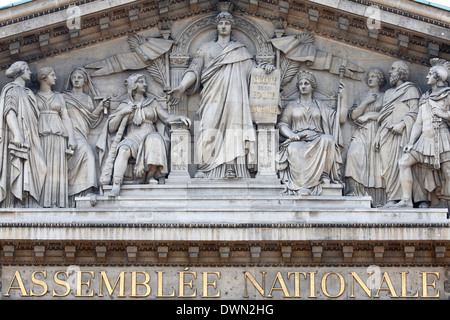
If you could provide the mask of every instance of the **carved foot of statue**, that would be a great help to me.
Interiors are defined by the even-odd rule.
[[[194,176],[194,178],[201,178],[199,179],[205,178],[205,174],[202,172],[197,172]]]
[[[114,178],[113,186],[111,190],[108,194],[109,199],[110,198],[114,198],[118,196],[119,196],[120,191],[121,189],[122,179],[118,178]]]
[[[331,181],[331,180],[328,174],[326,173],[322,173],[321,178],[321,183],[325,185],[330,185]]]
[[[155,171],[149,171],[146,175],[145,180],[147,184],[153,184],[151,185],[158,184],[158,181],[155,176]]]
[[[284,189],[282,192],[279,193],[282,195],[297,195],[297,191],[295,190],[293,190],[289,189],[286,185]]]
[[[114,198],[118,196],[119,196],[120,190],[120,186],[113,186],[113,188],[111,190],[108,194],[108,198]]]
[[[418,204],[418,208],[428,208],[429,206],[428,202],[424,201],[423,201]]]
[[[225,173],[225,178],[230,179],[236,178],[236,176],[237,178],[236,173],[234,169],[227,169]]]
[[[293,195],[308,196],[311,194],[311,190],[304,188],[297,190],[293,190],[289,189],[286,185],[285,189],[279,194],[286,195]]]
[[[412,208],[413,206],[412,200],[409,198],[402,198],[398,203],[391,207],[398,208]]]
[[[304,188],[303,188],[299,190],[298,193],[299,194],[302,196],[309,196],[311,194],[311,190]]]
[[[91,193],[87,195],[90,197],[90,202],[91,206],[96,206],[97,204],[97,195],[93,193]]]
[[[398,202],[396,201],[391,201],[387,202],[384,206],[381,207],[384,208],[391,208],[396,206]]]

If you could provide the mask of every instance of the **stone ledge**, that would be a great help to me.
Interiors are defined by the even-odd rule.
[[[186,220],[191,224],[216,225],[254,224],[259,225],[269,224],[273,225],[286,224],[339,225],[349,225],[353,224],[366,225],[388,224],[401,225],[422,225],[438,223],[449,223],[446,209],[414,209],[392,210],[357,208],[347,209],[321,209],[315,208],[311,209],[284,205],[262,208],[237,208],[233,206],[226,208],[222,207],[206,206],[194,209],[165,207],[148,209],[143,208],[113,209],[104,208],[99,209],[0,209],[0,224],[10,223],[35,224],[70,224],[79,225],[102,224],[125,225],[130,223],[139,225],[152,224],[174,224],[186,225]]]
[[[7,241],[29,240],[38,241],[76,241],[81,239],[85,241],[211,241],[245,241],[360,241],[419,241],[450,241],[450,228],[449,223],[444,224],[404,225],[386,224],[369,226],[365,225],[335,225],[325,224],[321,225],[239,224],[208,225],[188,224],[181,225],[173,224],[133,224],[128,226],[124,224],[110,225],[102,224],[68,225],[50,224],[46,225],[16,224],[7,224],[0,228],[0,240]]]

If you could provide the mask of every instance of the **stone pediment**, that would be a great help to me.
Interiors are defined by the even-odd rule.
[[[348,1],[340,1],[337,7],[324,1],[281,1],[277,4],[261,1],[257,4],[241,1],[235,2],[235,11],[243,14],[273,22],[276,26],[268,33],[272,35],[275,29],[292,28],[310,32],[344,43],[422,64],[427,64],[430,58],[438,56],[448,59],[448,29],[449,25],[448,16],[440,10],[417,3],[411,4],[400,4],[395,8],[391,7],[387,1],[374,1],[372,7],[362,1]],[[55,7],[49,2],[38,5],[39,1],[1,10],[1,22],[0,46],[2,50],[0,57],[0,65],[3,70],[15,60],[36,61],[82,48],[105,42],[131,34],[158,27],[162,20],[177,21],[214,12],[216,8],[214,2],[191,3],[187,1],[169,2],[112,0],[107,8],[95,1],[87,1],[80,3],[69,1],[59,1],[60,6]]]

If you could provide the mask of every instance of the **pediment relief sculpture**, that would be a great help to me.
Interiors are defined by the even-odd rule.
[[[349,120],[356,124],[356,129],[352,137],[347,154],[345,173],[346,183],[346,196],[363,196],[370,195],[372,198],[372,207],[378,207],[384,206],[386,202],[385,197],[385,191],[383,187],[382,173],[380,153],[376,152],[372,144],[375,138],[378,127],[377,119],[383,106],[383,100],[384,94],[381,90],[386,84],[384,72],[378,68],[372,68],[367,72],[366,80],[369,90],[361,92],[355,100],[349,111]]]
[[[47,166],[38,132],[39,110],[36,97],[32,91],[24,86],[31,77],[31,72],[27,63],[22,61],[17,61],[10,66],[5,73],[7,77],[14,80],[3,87],[0,99],[0,108],[2,116],[0,123],[2,128],[0,141],[1,151],[0,200],[3,207],[34,207],[39,203],[44,183],[46,178]]]
[[[275,66],[265,63],[257,64],[243,43],[231,40],[231,32],[235,22],[234,17],[227,11],[218,14],[215,21],[218,36],[216,41],[208,42],[200,46],[178,86],[168,93],[172,95],[171,104],[177,104],[181,98],[184,92],[191,93],[201,90],[201,101],[197,113],[200,119],[199,125],[200,129],[196,144],[196,161],[199,165],[196,177],[219,178],[250,178],[249,166],[256,162],[256,134],[253,126],[249,102],[249,93],[248,89],[251,70],[256,67],[263,68],[269,73],[273,70]]]
[[[286,185],[286,193],[291,194],[312,195],[320,195],[322,191],[322,185],[341,182],[341,168],[343,164],[339,145],[342,140],[339,128],[345,121],[347,114],[347,107],[345,87],[342,81],[339,85],[338,105],[336,110],[330,108],[321,100],[314,97],[313,93],[318,84],[314,75],[310,71],[301,70],[296,80],[300,93],[298,99],[288,104],[284,110],[277,125],[281,136],[287,138],[280,146],[277,160],[282,182]]]
[[[394,206],[399,207],[413,207],[413,201],[419,203],[420,207],[425,208],[431,205],[433,194],[437,200],[433,206],[438,207],[446,207],[450,194],[450,186],[449,182],[450,176],[450,126],[450,101],[448,81],[450,73],[450,62],[436,58],[431,60],[431,68],[426,76],[427,82],[431,89],[424,93],[419,99],[417,117],[412,127],[409,140],[403,148],[403,154],[399,162],[399,177],[402,193],[402,199]]]
[[[125,183],[160,187],[174,170],[179,178],[198,183],[233,182],[266,179],[283,190],[283,197],[308,197],[322,195],[322,190],[333,187],[344,198],[370,197],[372,207],[402,208],[416,206],[445,206],[449,196],[447,159],[448,111],[448,61],[433,58],[427,80],[431,90],[422,94],[419,83],[420,67],[410,70],[411,64],[392,58],[384,65],[363,61],[371,54],[379,54],[366,51],[361,59],[340,52],[360,52],[360,47],[335,52],[313,33],[287,29],[286,21],[260,21],[241,12],[232,12],[231,3],[219,2],[218,12],[200,14],[185,21],[182,28],[174,28],[170,21],[159,21],[159,36],[147,31],[118,40],[129,47],[86,60],[78,65],[65,66],[71,73],[63,74],[63,68],[38,67],[39,91],[33,92],[24,85],[32,76],[27,62],[16,61],[5,73],[12,81],[3,87],[0,99],[1,129],[0,203],[2,207],[76,207],[77,198],[104,196],[111,202],[120,198]],[[54,88],[63,81],[63,90]],[[262,104],[253,105],[257,97]],[[255,110],[263,115],[257,119]]]
[[[144,74],[134,73],[125,82],[128,98],[121,102],[118,108],[107,120],[97,145],[102,170],[100,178],[100,184],[104,185],[112,183],[113,187],[108,196],[113,198],[118,196],[121,188],[129,160],[134,159],[134,177],[143,180],[147,183],[157,183],[156,179],[164,177],[168,174],[168,165],[169,141],[165,125],[178,119],[189,126],[191,121],[186,117],[169,114],[166,110],[155,98],[148,95],[146,80]]]

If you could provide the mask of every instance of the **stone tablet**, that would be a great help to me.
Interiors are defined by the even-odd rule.
[[[251,75],[249,99],[252,116],[253,121],[257,123],[271,123],[275,124],[277,119],[277,113],[279,100],[280,84],[280,71],[276,69],[268,75],[264,69],[253,69]]]

